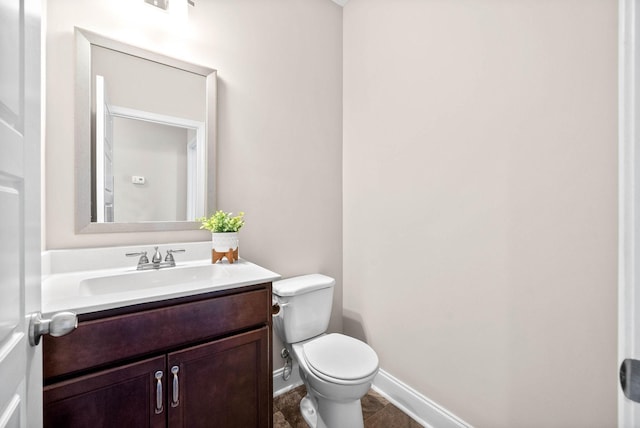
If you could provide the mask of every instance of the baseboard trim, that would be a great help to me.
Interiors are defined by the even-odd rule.
[[[410,416],[419,423],[429,428],[472,428],[472,426],[417,391],[391,375],[382,369],[380,369],[373,382],[373,389],[387,399],[397,407]]]
[[[373,382],[372,388],[401,410],[411,417],[417,422],[428,428],[471,428],[473,427],[441,406],[426,397],[382,369],[380,369]],[[299,374],[297,364],[294,365],[290,378],[285,381],[282,376],[283,368],[278,369],[273,372],[273,393],[274,397],[281,395],[303,384]]]

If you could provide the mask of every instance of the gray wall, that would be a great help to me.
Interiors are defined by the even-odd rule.
[[[514,1],[350,0],[344,10],[344,331],[364,337],[378,352],[383,368],[476,427],[616,427],[617,247],[617,2],[613,0],[520,0]]]

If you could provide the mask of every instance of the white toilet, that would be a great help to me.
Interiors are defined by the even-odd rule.
[[[313,428],[358,428],[363,427],[362,413],[360,400],[368,391],[379,367],[378,357],[374,350],[364,342],[341,334],[326,334],[331,312],[333,291],[335,283],[335,279],[319,274],[312,274],[273,282],[273,299],[280,307],[280,311],[274,318],[274,329],[298,364],[301,377],[307,389],[307,395],[300,404],[301,411],[307,423]]]

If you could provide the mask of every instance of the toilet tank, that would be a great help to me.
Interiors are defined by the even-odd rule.
[[[280,305],[280,313],[274,319],[274,328],[282,341],[290,344],[306,340],[326,332],[331,314],[333,290],[336,282],[333,278],[319,274],[310,274],[273,282],[272,292],[274,300]]]

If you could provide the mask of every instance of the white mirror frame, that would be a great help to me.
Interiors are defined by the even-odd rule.
[[[206,145],[206,188],[203,193],[206,197],[206,213],[215,212],[215,164],[216,142],[216,70],[186,62],[137,47],[76,27],[75,32],[76,47],[75,126],[75,168],[76,190],[76,233],[108,233],[131,232],[170,231],[199,229],[201,223],[194,221],[158,221],[127,223],[97,223],[91,221],[92,183],[92,117],[91,108],[92,102],[91,79],[91,45],[100,46],[201,75],[206,78],[206,122],[205,127]]]

